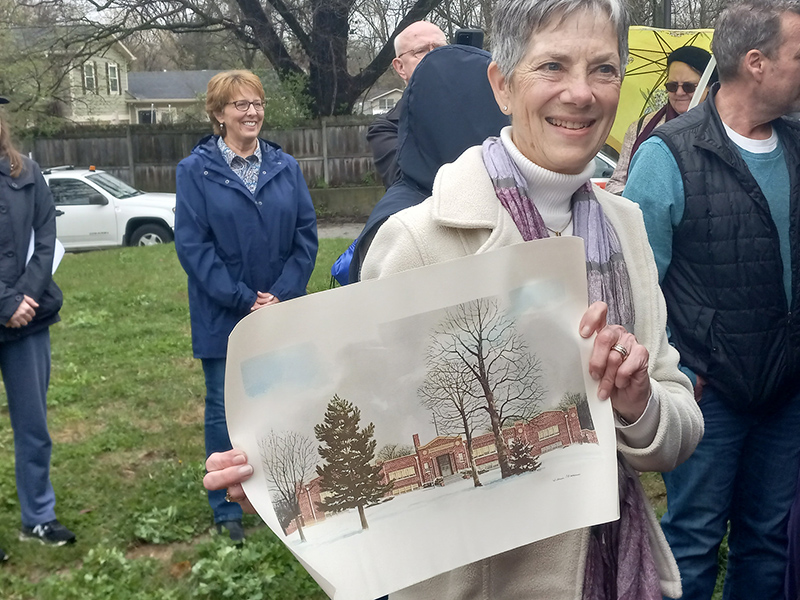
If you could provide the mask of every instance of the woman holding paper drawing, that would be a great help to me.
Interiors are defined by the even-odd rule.
[[[62,293],[51,277],[56,241],[56,212],[52,196],[37,164],[19,153],[11,143],[7,121],[0,115],[0,324],[0,363],[14,436],[16,482],[21,511],[22,527],[19,536],[21,540],[35,540],[58,546],[74,542],[75,535],[56,520],[54,491],[49,476],[52,443],[47,429],[46,402],[51,360],[49,326],[59,321]],[[0,549],[0,561],[5,560],[6,554]],[[0,97],[0,105],[8,101]]]
[[[633,598],[640,600],[680,596],[680,577],[673,558],[633,471],[671,470],[693,452],[704,426],[687,378],[678,370],[678,355],[666,338],[666,312],[640,210],[632,203],[590,185],[594,155],[605,141],[613,122],[627,58],[628,16],[620,0],[499,0],[493,14],[493,61],[487,73],[500,109],[511,116],[512,125],[439,170],[431,198],[390,218],[377,234],[363,263],[362,278],[369,279],[548,236],[575,235],[585,240],[590,305],[578,327],[581,336],[594,339],[589,367],[601,400],[610,399],[616,415],[620,470],[621,520],[588,529],[575,530],[474,563],[390,595],[390,599],[481,599],[542,598],[558,600]],[[230,497],[245,500],[240,484],[253,471],[240,451],[210,457],[206,486],[229,486]]]

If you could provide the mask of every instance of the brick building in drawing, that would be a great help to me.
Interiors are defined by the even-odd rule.
[[[398,495],[433,485],[436,478],[445,478],[471,468],[463,436],[438,436],[426,444],[421,444],[418,434],[413,434],[415,453],[383,462],[383,484],[391,480],[394,489],[387,495]],[[502,430],[502,434],[507,447],[514,438],[523,441],[531,446],[534,455],[540,455],[556,449],[576,444],[597,443],[597,436],[587,410],[580,418],[577,406],[571,406],[568,411],[556,410],[544,412],[526,423],[517,423]],[[304,527],[325,519],[325,513],[319,509],[318,504],[324,497],[319,485],[321,480],[317,477],[298,490],[298,495]],[[494,434],[490,432],[472,438],[473,459],[480,473],[499,467]],[[287,529],[287,535],[297,529],[293,520]]]

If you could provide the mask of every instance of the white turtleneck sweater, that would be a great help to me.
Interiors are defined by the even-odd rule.
[[[500,137],[506,149],[524,177],[532,200],[535,204],[546,226],[551,232],[558,231],[563,235],[573,235],[571,200],[574,193],[591,178],[594,171],[594,164],[591,160],[581,174],[561,174],[540,167],[524,156],[512,141],[510,125],[501,130]],[[652,392],[646,409],[639,419],[631,424],[624,423],[615,415],[617,428],[631,447],[646,448],[653,440],[657,430],[659,414],[659,404]]]
[[[500,137],[505,147],[525,179],[530,194],[546,226],[552,232],[559,231],[563,235],[573,235],[573,226],[571,208],[571,200],[574,193],[589,180],[594,172],[594,164],[591,160],[580,174],[562,174],[547,170],[537,165],[524,156],[512,141],[511,126],[507,126],[501,130]]]

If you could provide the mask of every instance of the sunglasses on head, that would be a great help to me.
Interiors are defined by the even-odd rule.
[[[686,94],[692,94],[697,88],[697,84],[688,82],[679,83],[677,82],[669,82],[664,85],[668,92],[673,93],[677,92],[678,88],[681,87]]]

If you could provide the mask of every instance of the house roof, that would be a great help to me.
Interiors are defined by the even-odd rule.
[[[113,36],[102,36],[98,27],[85,25],[70,27],[56,25],[54,26],[20,26],[10,27],[9,30],[16,44],[27,51],[34,52],[51,51],[73,53],[77,56],[87,56],[96,52],[98,47],[115,46],[129,62],[137,59],[124,44]]]
[[[181,99],[194,100],[198,95],[206,92],[209,79],[222,71],[216,70],[197,70],[193,71],[168,71],[128,72],[128,92],[137,100],[170,100]]]
[[[389,90],[382,92],[377,95],[373,97],[368,99],[369,102],[373,102],[388,95],[397,92],[399,92],[402,96],[403,90],[399,88],[394,88]]]

